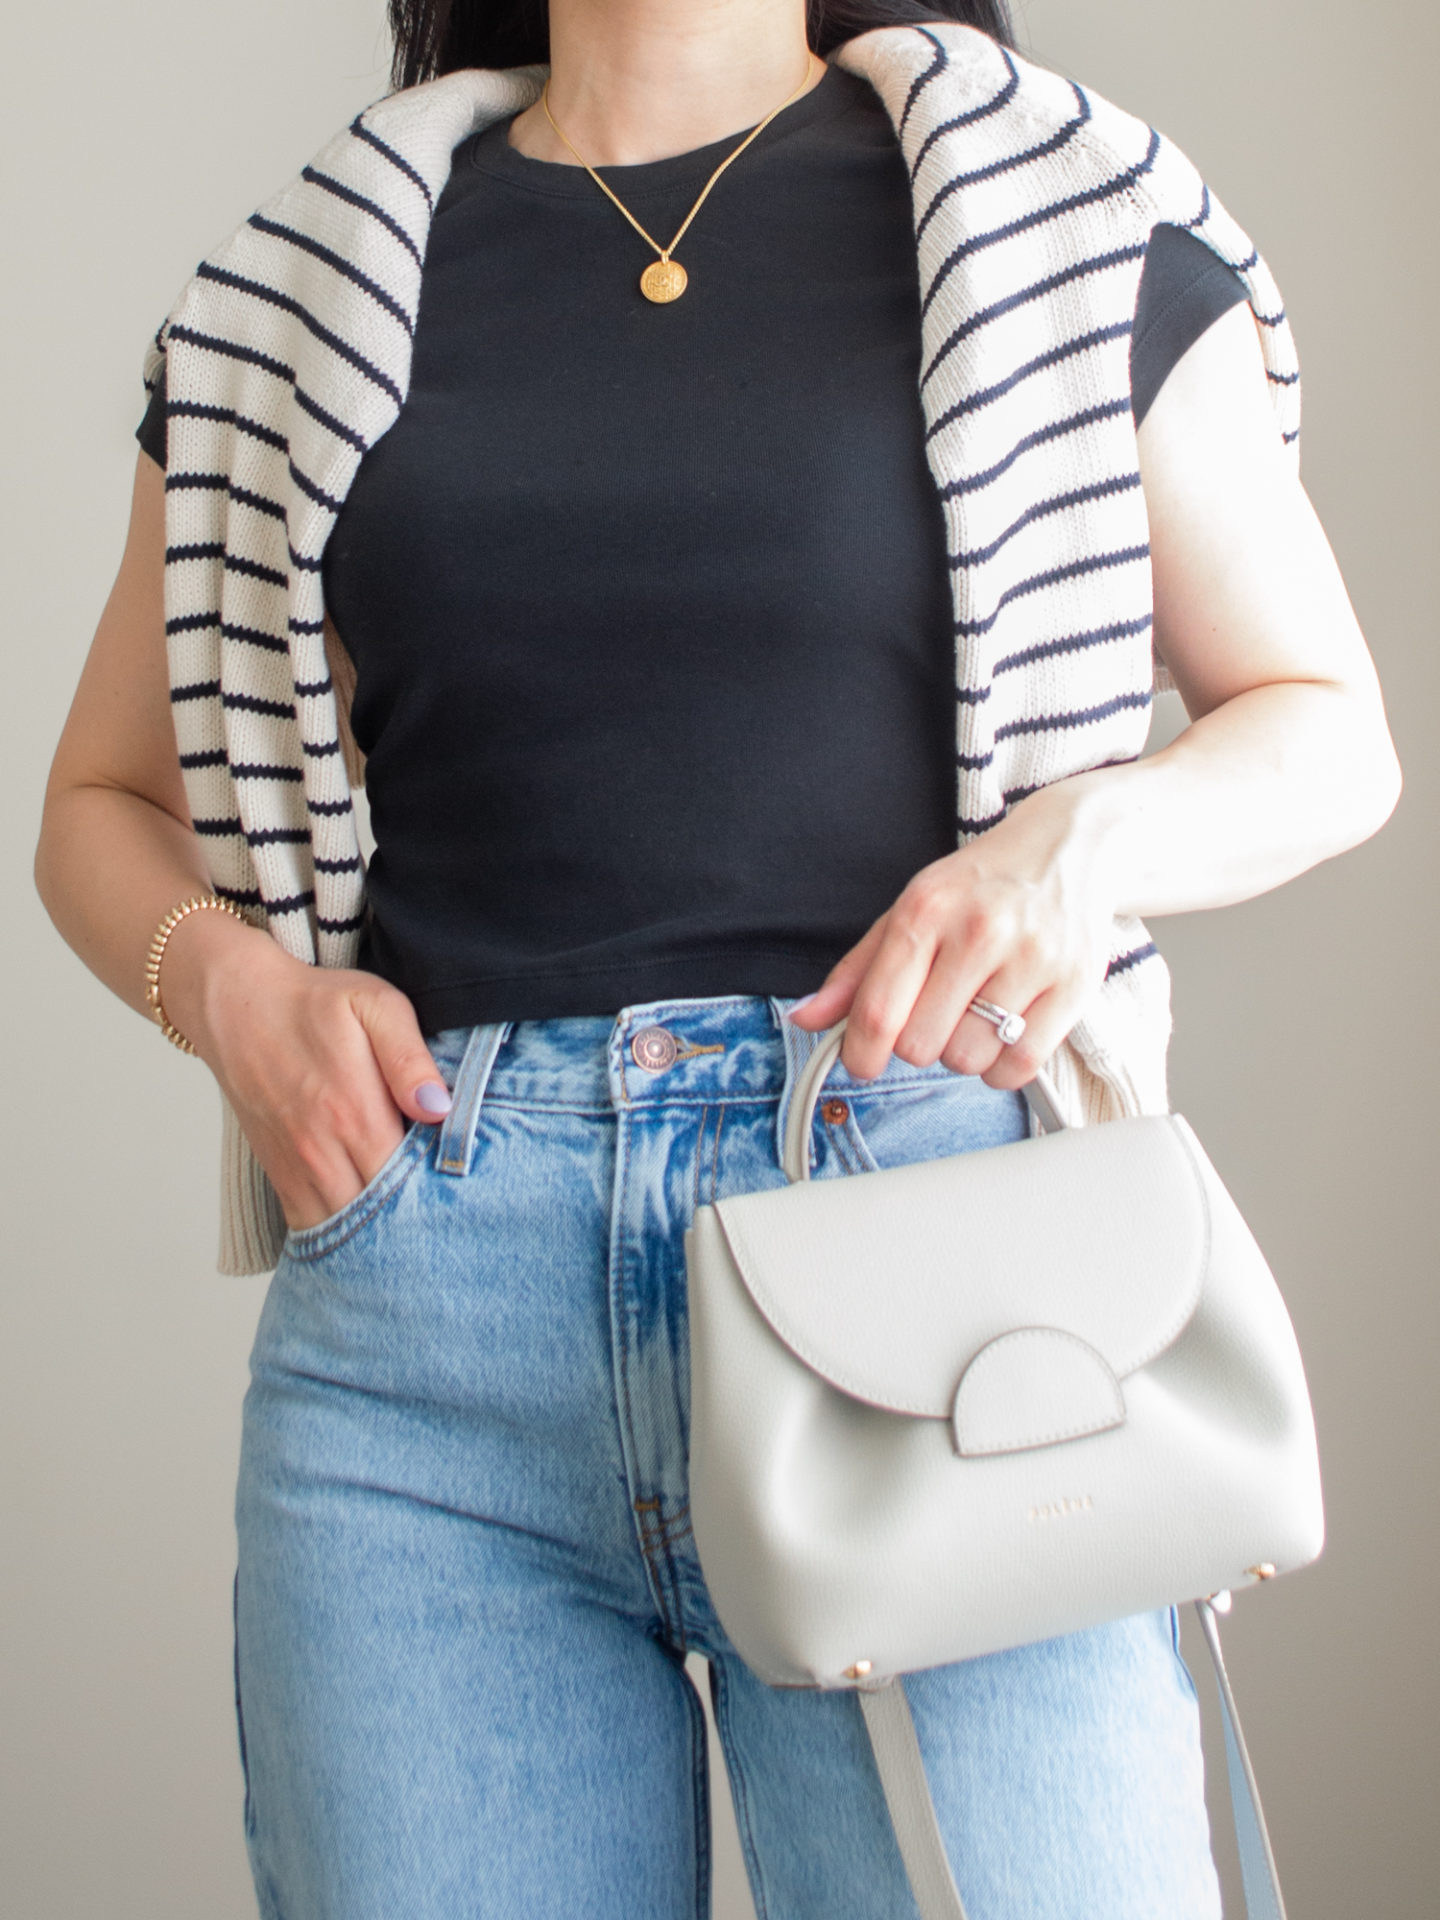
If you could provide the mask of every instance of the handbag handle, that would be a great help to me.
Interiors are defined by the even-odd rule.
[[[809,1141],[814,1112],[824,1080],[839,1055],[848,1019],[844,1018],[822,1033],[795,1086],[788,1111],[783,1154],[783,1168],[791,1184],[809,1180]],[[1061,1130],[1066,1126],[1056,1088],[1043,1070],[1022,1090],[1035,1120],[1046,1133]]]

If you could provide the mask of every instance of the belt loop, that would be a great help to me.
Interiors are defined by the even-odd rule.
[[[510,1032],[511,1023],[476,1024],[472,1029],[456,1075],[452,1093],[452,1105],[441,1129],[437,1158],[438,1171],[463,1178],[470,1170],[475,1133],[486,1088],[499,1049]]]
[[[776,1123],[775,1150],[777,1165],[783,1166],[787,1121],[792,1095],[804,1066],[823,1037],[823,1030],[817,1034],[796,1026],[784,1017],[786,1010],[795,1003],[796,996],[788,999],[772,998],[771,1002],[782,1035],[785,1059],[785,1077],[779,1100]]]

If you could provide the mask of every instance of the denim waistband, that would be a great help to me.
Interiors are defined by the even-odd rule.
[[[777,1101],[777,1143],[783,1139],[790,1094],[821,1036],[792,1025],[785,1016],[795,999],[747,995],[690,999],[662,999],[625,1008],[614,1016],[564,1016],[444,1030],[431,1041],[432,1051],[455,1098],[442,1130],[438,1162],[444,1171],[463,1174],[468,1168],[475,1121],[482,1101],[538,1108],[622,1112],[653,1105],[706,1104],[730,1100]],[[941,1063],[918,1068],[893,1056],[876,1079],[856,1082],[838,1060],[830,1069],[825,1085],[884,1095],[921,1083],[955,1079]]]
[[[783,1014],[795,1002],[758,996],[659,1000],[628,1007],[613,1016],[567,1016],[502,1023],[493,1029],[495,1050],[485,1097],[519,1105],[612,1108],[645,1104],[733,1098],[774,1098],[783,1090],[789,1057],[811,1051],[815,1037],[789,1025]],[[436,1035],[431,1046],[442,1069],[458,1066],[477,1029],[455,1027]]]

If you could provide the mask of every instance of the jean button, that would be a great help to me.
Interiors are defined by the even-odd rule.
[[[679,1047],[674,1035],[661,1026],[649,1026],[636,1033],[631,1042],[631,1055],[637,1066],[647,1073],[657,1074],[668,1068],[678,1056]]]

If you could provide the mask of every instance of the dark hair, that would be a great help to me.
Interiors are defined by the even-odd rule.
[[[389,20],[394,39],[392,75],[395,86],[404,88],[464,67],[500,68],[549,61],[548,0],[389,0]],[[812,49],[823,57],[845,41],[874,28],[934,22],[957,22],[978,28],[1005,45],[1014,45],[1007,0],[807,0],[807,34]]]

